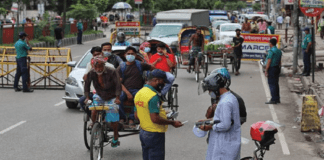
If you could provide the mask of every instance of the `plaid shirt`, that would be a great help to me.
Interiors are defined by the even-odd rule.
[[[19,59],[17,58],[27,57],[27,50],[28,50],[32,49],[26,44],[26,42],[21,39],[20,39],[15,43],[14,47],[15,46],[16,51],[17,55],[16,58]]]

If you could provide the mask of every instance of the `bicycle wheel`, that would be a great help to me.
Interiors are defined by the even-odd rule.
[[[196,61],[195,64],[196,62],[195,67],[196,76],[195,79],[196,77],[196,82],[199,82],[199,62],[196,57]]]
[[[91,129],[89,129],[88,124],[89,120],[88,122],[88,116],[85,112],[84,117],[84,141],[85,145],[88,150],[90,149],[90,145],[88,144],[90,144],[91,136]]]
[[[102,159],[103,153],[103,145],[104,137],[102,127],[100,123],[95,123],[93,127],[92,132],[90,146],[90,160],[97,160]]]
[[[208,70],[208,58],[205,56],[203,56],[203,60],[202,65],[203,70],[204,78],[207,76]]]

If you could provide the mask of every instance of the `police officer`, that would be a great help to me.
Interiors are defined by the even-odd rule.
[[[302,74],[304,76],[309,76],[310,74],[310,58],[312,51],[311,44],[312,46],[312,35],[309,33],[310,29],[306,27],[304,30],[304,31],[306,35],[302,43],[303,58],[304,66],[304,70]]]
[[[266,59],[267,59],[266,65],[265,76],[268,77],[268,82],[271,94],[272,99],[268,102],[265,103],[268,104],[275,104],[280,103],[279,84],[279,77],[281,65],[281,61],[282,53],[276,46],[277,42],[277,40],[273,38],[274,39],[270,39],[270,49]]]

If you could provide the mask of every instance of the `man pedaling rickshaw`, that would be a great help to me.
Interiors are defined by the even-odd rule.
[[[174,75],[171,72],[171,70],[176,64],[174,55],[172,54],[167,53],[166,49],[166,45],[164,43],[160,43],[156,45],[157,49],[157,53],[153,55],[152,56],[150,60],[150,64],[157,69],[159,69],[165,72],[166,72],[167,79],[169,82],[165,84],[164,88],[161,91],[161,97],[163,101],[167,101],[166,100],[165,96],[172,86],[173,83],[175,79]]]
[[[93,69],[88,73],[85,81],[84,94],[86,97],[86,103],[91,97],[89,96],[90,92],[90,87],[92,82],[95,89],[95,93],[93,97],[93,104],[89,107],[100,106],[109,106],[109,110],[106,111],[106,117],[105,115],[106,122],[110,122],[114,132],[114,137],[112,141],[112,147],[116,147],[119,145],[118,136],[119,106],[120,102],[119,98],[121,93],[121,85],[119,75],[116,70],[110,67],[105,67],[106,60],[101,56],[96,56],[91,61],[92,67]],[[95,110],[92,110],[91,116],[92,124],[97,120],[96,114],[97,114]]]
[[[190,74],[191,70],[191,65],[195,65],[195,60],[198,55],[199,66],[200,65],[201,65],[202,58],[202,54],[199,54],[199,52],[203,52],[204,50],[204,36],[201,32],[201,28],[199,26],[196,30],[196,33],[192,35],[189,41],[189,51],[192,43],[192,47],[190,52],[189,55],[189,66],[187,70]]]

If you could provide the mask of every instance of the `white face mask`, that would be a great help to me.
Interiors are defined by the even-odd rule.
[[[216,99],[217,97],[215,93],[216,92],[211,91],[210,93],[209,91],[209,95],[210,95],[212,99]]]
[[[158,52],[159,55],[163,55],[163,53],[160,53]]]
[[[103,52],[104,56],[105,57],[109,57],[111,54],[111,52],[105,51]]]

